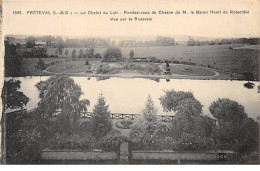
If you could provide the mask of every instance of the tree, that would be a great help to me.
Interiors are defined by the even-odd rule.
[[[253,81],[254,79],[254,74],[251,72],[246,72],[242,74],[244,75],[244,76],[247,82],[248,83],[243,84],[245,85],[243,86],[247,88],[250,89],[254,88],[255,84],[249,81]]]
[[[92,59],[94,57],[94,53],[95,51],[93,47],[91,47],[89,51],[89,54]]]
[[[22,109],[28,103],[30,99],[25,95],[23,94],[24,93],[17,90],[20,89],[20,85],[21,83],[19,80],[11,79],[7,81],[5,79],[4,84],[2,91],[2,97],[4,110],[9,109]]]
[[[212,125],[214,124],[213,120],[208,117],[201,115],[202,113],[202,107],[201,103],[197,100],[195,99],[190,98],[183,100],[179,103],[177,107],[177,111],[172,124],[173,131],[172,129],[173,137],[174,137],[178,139],[181,138],[182,134],[186,133],[187,134],[191,134],[201,136],[209,136],[212,131]],[[210,133],[207,132],[210,131]]]
[[[158,109],[155,107],[150,95],[149,95],[146,103],[145,108],[142,113],[143,115],[143,117],[146,121],[153,122],[157,120],[157,115]]]
[[[108,47],[103,55],[105,57],[103,58],[110,59],[116,58],[117,59],[122,57],[122,53],[120,48],[112,47],[109,48]]]
[[[16,52],[16,46],[12,44],[9,44],[9,41],[5,41],[5,54],[4,58],[5,74],[6,77],[17,77],[22,76],[24,70],[23,69],[23,60],[22,56],[19,56]]]
[[[133,58],[135,55],[133,50],[131,50],[129,54],[130,58]]]
[[[167,136],[167,130],[166,132],[164,131],[165,125],[161,124],[157,119],[157,113],[158,111],[153,102],[150,96],[149,95],[146,103],[145,108],[142,113],[142,117],[136,120],[132,127],[131,126],[130,134],[130,138],[136,149],[152,149],[156,148],[157,149],[161,148],[161,140],[166,138]]]
[[[48,80],[35,84],[40,93],[39,95],[40,99],[37,109],[40,116],[44,118],[48,118],[52,116],[57,110],[62,110],[58,118],[58,122],[59,128],[61,132],[67,132],[71,130],[70,119],[74,120],[73,121],[73,128],[77,127],[78,120],[81,112],[85,112],[90,103],[88,99],[78,100],[83,93],[78,85],[73,82],[75,81],[65,75],[58,75],[50,77]]]
[[[167,60],[166,62],[166,66],[168,69],[169,65],[169,62]]]
[[[240,124],[244,118],[247,118],[247,115],[243,106],[239,104],[235,101],[233,101],[227,98],[223,98],[221,99],[217,99],[219,100],[215,101],[210,105],[209,110],[213,116],[217,119],[220,125],[223,123],[228,122],[236,122]]]
[[[173,90],[166,90],[164,95],[159,98],[161,104],[163,108],[163,110],[167,112],[174,111],[176,112],[179,109],[177,108],[180,102],[186,99],[195,99],[193,95],[193,93],[189,92],[179,91],[177,92]]]
[[[46,65],[40,57],[39,60],[36,66],[35,65],[36,69],[37,69],[41,71],[45,70],[47,67]]]
[[[107,135],[112,129],[112,123],[110,117],[110,112],[108,109],[108,107],[110,106],[106,105],[105,99],[101,94],[98,99],[97,103],[94,107],[93,112],[93,114],[91,118],[91,122],[92,132],[94,137],[99,140],[103,137]]]
[[[90,58],[90,56],[89,49],[85,49],[85,52],[84,57],[86,58]]]
[[[75,58],[76,52],[75,48],[74,50],[73,48],[72,54],[72,58]]]
[[[213,133],[213,138],[217,145],[218,149],[229,149],[238,151],[243,152],[247,152],[258,149],[259,141],[259,126],[257,122],[247,116],[245,112],[244,107],[239,104],[235,101],[225,98],[214,101],[209,108],[211,113],[217,120],[219,124],[217,128]]]
[[[101,54],[100,53],[96,53],[95,56],[96,59],[100,59],[101,58]]]
[[[65,50],[65,55],[68,56],[68,49]]]
[[[34,50],[34,55],[38,58],[47,58],[48,57],[47,53],[47,49],[45,48],[38,48]]]
[[[176,114],[172,122],[171,132],[171,136],[177,143],[177,148],[183,150],[199,150],[210,149],[214,147],[214,143],[212,138],[210,137],[213,131],[214,127],[214,120],[206,116],[202,116],[202,106],[200,102],[195,98],[191,92],[185,92],[181,91],[177,92],[173,90],[165,91],[165,94],[159,98],[163,107],[164,111],[170,112],[175,110]]]
[[[83,50],[81,48],[79,51],[79,57],[82,58],[83,56]]]
[[[35,38],[31,36],[27,38],[26,41],[26,48],[33,48],[35,45]]]
[[[62,54],[62,52],[64,48],[64,42],[61,36],[57,36],[59,37],[56,37],[57,45],[57,49],[59,54]]]

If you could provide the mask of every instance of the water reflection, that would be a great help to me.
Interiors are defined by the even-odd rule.
[[[253,89],[255,85],[255,84],[251,82],[248,82],[244,84],[244,88],[245,87],[249,89]]]
[[[80,99],[90,99],[90,104],[89,111],[92,111],[99,94],[102,93],[105,97],[110,109],[112,113],[131,113],[136,114],[141,113],[148,95],[150,94],[154,102],[158,109],[159,114],[166,115],[174,115],[174,113],[168,113],[163,111],[158,98],[164,93],[163,90],[173,89],[177,91],[191,91],[194,95],[203,105],[203,111],[206,115],[210,113],[208,109],[211,103],[219,98],[229,98],[236,101],[244,106],[246,111],[250,117],[256,118],[259,114],[260,108],[260,97],[256,89],[252,89],[244,88],[242,81],[212,80],[192,80],[176,79],[168,80],[175,83],[173,84],[162,80],[158,82],[149,79],[139,78],[107,78],[102,81],[98,81],[101,79],[89,79],[86,77],[72,77],[81,88],[84,93]],[[27,105],[27,109],[35,108],[39,100],[38,95],[40,94],[34,85],[40,81],[39,77],[25,77],[23,78],[18,78],[21,82],[21,91],[31,99]],[[41,77],[41,80],[44,81],[48,79],[48,77]],[[252,82],[259,87],[260,82]]]

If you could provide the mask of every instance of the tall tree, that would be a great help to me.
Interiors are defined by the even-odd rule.
[[[4,110],[9,109],[21,109],[29,102],[29,98],[21,92],[19,91],[21,82],[19,80],[11,79],[7,81],[4,81],[4,85],[2,91],[2,97]]]
[[[100,139],[105,136],[111,131],[112,127],[112,123],[110,117],[110,112],[108,109],[108,107],[110,106],[106,105],[105,99],[101,94],[98,99],[97,104],[94,106],[92,118],[91,117],[92,132],[95,137],[95,138]]]
[[[133,50],[131,50],[129,54],[130,58],[133,58],[135,55]]]
[[[94,54],[95,50],[92,46],[89,51],[89,55],[90,55],[92,59],[94,57]]]
[[[8,77],[17,77],[22,76],[24,70],[23,69],[23,60],[22,56],[19,56],[16,52],[16,46],[12,44],[9,44],[9,41],[5,41],[5,54],[4,58],[5,70],[5,76]]]
[[[58,116],[59,126],[61,132],[66,132],[71,130],[70,122],[71,117],[73,121],[73,127],[77,127],[78,120],[80,116],[80,112],[87,110],[87,106],[91,103],[87,99],[83,100],[80,100],[80,97],[83,93],[80,87],[76,84],[75,84],[74,80],[65,75],[57,75],[51,77],[47,80],[43,82],[36,84],[36,86],[40,92],[39,96],[41,100],[38,104],[38,111],[41,116],[47,118],[53,115],[57,110],[61,110],[61,114]]]
[[[83,50],[81,48],[79,51],[79,57],[82,58],[83,56]]]
[[[145,108],[142,113],[143,115],[143,117],[145,120],[153,122],[157,120],[157,114],[158,110],[155,106],[152,100],[150,95],[149,95],[146,103]]]
[[[157,119],[157,114],[158,110],[155,106],[150,96],[149,94],[148,99],[147,99],[144,110],[142,112],[142,117],[136,120],[132,127],[131,128],[130,133],[129,135],[132,142],[133,142],[136,149],[151,149],[156,148],[160,145],[159,141],[166,138],[167,134],[166,133],[162,131],[164,126]]]
[[[73,48],[72,54],[72,58],[75,58],[76,52],[75,48],[74,50]]]
[[[174,90],[166,90],[164,95],[159,98],[161,104],[163,108],[163,110],[167,112],[174,111],[176,112],[179,109],[177,108],[180,102],[186,99],[195,99],[192,93],[190,92],[179,91],[177,92]]]
[[[219,124],[221,124],[225,122],[234,122],[241,123],[243,119],[243,118],[247,118],[247,115],[243,106],[239,104],[235,101],[233,101],[227,98],[223,98],[221,99],[217,99],[219,100],[212,102],[209,108],[209,109],[212,115],[218,120]]]
[[[117,58],[121,58],[122,57],[122,53],[120,48],[112,47],[107,49],[106,50],[103,55],[104,57],[104,58],[108,59]]]
[[[219,149],[226,149],[237,150],[241,152],[246,152],[258,149],[259,143],[259,123],[248,117],[245,112],[244,107],[236,102],[226,98],[223,98],[213,102],[210,106],[209,109],[211,113],[217,120],[219,124],[217,128],[214,132],[213,137]]]

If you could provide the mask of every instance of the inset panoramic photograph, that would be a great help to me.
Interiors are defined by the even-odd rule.
[[[32,36],[6,36],[5,41],[5,80],[2,94],[5,123],[5,136],[6,164],[13,164],[259,164],[259,124],[260,118],[259,79],[259,38],[223,39],[208,39],[197,37],[180,37],[182,41],[166,36],[158,36],[151,40],[99,38],[66,38],[59,36],[44,36],[40,37]]]

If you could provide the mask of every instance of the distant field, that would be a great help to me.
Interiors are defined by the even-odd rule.
[[[160,59],[170,60],[174,57],[174,60],[178,60],[189,61],[209,65],[214,65],[220,68],[225,69],[230,69],[234,71],[255,71],[258,69],[258,65],[260,56],[260,49],[259,45],[243,45],[233,44],[231,45],[215,45],[209,46],[211,45],[205,46],[174,46],[166,47],[168,46],[160,47],[125,47],[121,48],[122,53],[123,57],[129,57],[129,53],[131,49],[133,49],[136,57],[147,57],[154,56]],[[95,53],[103,54],[107,48],[95,48]],[[77,54],[81,48],[67,48],[70,56],[73,49],[76,49]],[[82,48],[84,52],[86,48]]]

